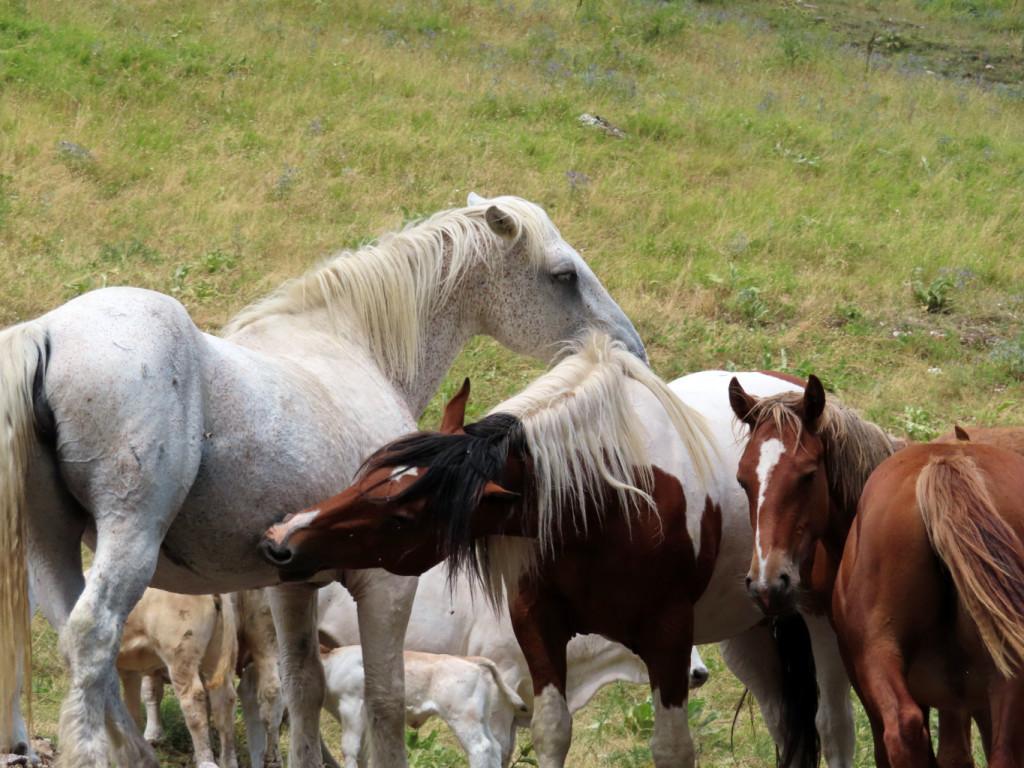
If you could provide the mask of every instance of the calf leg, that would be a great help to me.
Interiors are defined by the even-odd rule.
[[[142,679],[142,697],[146,712],[146,720],[144,738],[151,744],[157,744],[164,740],[165,734],[162,723],[160,710],[164,691],[164,682],[161,675],[148,675]]]
[[[119,670],[118,674],[121,682],[125,704],[129,714],[141,731],[143,725],[141,689],[142,685],[142,676],[139,672]]]
[[[220,760],[218,764],[220,768],[237,768],[237,762],[235,736],[235,712],[237,700],[236,692],[232,681],[228,680],[225,685],[208,691],[214,725],[218,733],[220,742]]]
[[[489,726],[489,716],[491,709],[491,698],[486,687],[487,683],[481,683],[478,687],[472,701],[464,702],[464,708],[460,711],[447,713],[446,721],[467,755],[470,768],[502,768],[502,748]],[[485,672],[489,678],[489,672]]]
[[[207,710],[207,693],[199,673],[197,658],[193,664],[177,665],[170,668],[171,681],[179,701],[186,724],[192,739],[196,762],[200,764],[206,762],[215,762],[210,741]]]

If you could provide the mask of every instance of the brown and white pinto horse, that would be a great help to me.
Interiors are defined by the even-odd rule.
[[[728,479],[712,475],[710,448],[701,417],[672,395],[667,386],[621,346],[597,336],[526,389],[477,423],[463,425],[468,382],[446,408],[441,433],[415,433],[389,444],[370,458],[353,487],[312,509],[291,516],[269,530],[261,549],[287,580],[346,563],[346,567],[382,567],[400,574],[418,574],[448,556],[455,568],[468,568],[483,577],[497,606],[504,584],[525,583],[512,611],[513,625],[527,658],[535,688],[534,741],[542,765],[561,765],[568,747],[565,646],[574,633],[598,633],[624,644],[644,660],[649,671],[657,713],[651,748],[657,766],[693,766],[694,755],[686,721],[690,649],[693,642],[693,609],[714,569],[721,529],[716,487]]]
[[[1021,668],[1024,657],[1024,463],[1018,454],[989,445],[963,442],[909,446],[881,464],[866,484],[839,569],[832,601],[834,621],[849,671],[868,714],[874,736],[876,764],[883,768],[936,765],[928,728],[928,707],[957,715],[959,724],[971,713],[979,724],[989,767],[1024,766],[1024,679]]]

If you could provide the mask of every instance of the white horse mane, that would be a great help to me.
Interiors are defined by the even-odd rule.
[[[544,257],[543,244],[557,232],[541,208],[518,197],[504,196],[459,209],[443,211],[397,232],[387,233],[373,243],[355,251],[341,251],[302,276],[284,283],[277,291],[241,310],[221,331],[226,338],[255,323],[275,317],[300,314],[317,309],[325,309],[335,332],[351,332],[351,323],[366,338],[380,368],[393,380],[411,384],[416,372],[420,330],[435,309],[444,303],[459,289],[467,272],[477,263],[493,269],[498,254],[504,251],[502,238],[491,230],[485,219],[486,210],[494,204],[513,217],[516,227],[511,242],[522,243],[532,266],[540,266]]]
[[[534,464],[537,511],[541,551],[551,552],[554,534],[561,530],[563,508],[574,508],[576,530],[585,532],[588,501],[603,496],[603,483],[614,490],[623,509],[653,508],[653,476],[645,445],[645,431],[629,398],[626,381],[631,378],[647,388],[661,403],[693,462],[698,477],[706,477],[709,471],[710,432],[703,416],[680,400],[657,375],[619,343],[602,334],[590,334],[573,353],[518,394],[493,409],[491,413],[509,413],[521,420]]]

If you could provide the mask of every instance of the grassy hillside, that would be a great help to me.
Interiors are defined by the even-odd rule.
[[[876,0],[647,2],[641,0],[411,1],[253,0],[122,2],[80,1],[0,4],[0,274],[0,327],[35,316],[85,290],[118,283],[150,287],[179,297],[202,328],[215,331],[238,309],[341,247],[353,247],[423,214],[464,203],[467,192],[520,195],[543,204],[566,238],[583,253],[641,332],[657,370],[667,378],[700,368],[771,368],[819,375],[829,388],[893,432],[924,439],[953,424],[1024,422],[1024,258],[1024,85],[1022,79],[1024,8],[1012,0]],[[479,339],[460,358],[437,401],[467,374],[474,378],[474,414],[521,387],[539,368]],[[702,761],[766,764],[768,737],[740,718],[734,754],[728,750],[728,726],[738,689],[724,678],[702,706]],[[623,753],[622,764],[646,764],[617,711],[637,707],[644,694],[619,688],[577,718],[581,755]],[[51,735],[61,681],[54,644],[41,626],[40,728]],[[582,125],[582,113],[601,115],[618,133]],[[424,418],[436,424],[436,402]]]

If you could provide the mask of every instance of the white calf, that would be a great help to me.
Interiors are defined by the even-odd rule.
[[[527,707],[520,697],[508,687],[493,662],[487,658],[444,655],[405,651],[405,720],[410,727],[418,728],[435,715],[447,723],[468,755],[470,768],[501,768],[508,765],[515,742],[515,718],[526,713]],[[364,679],[361,647],[345,646],[334,650],[323,656],[326,679],[325,709],[341,723],[344,768],[365,768],[367,761],[362,739],[364,727]]]
[[[169,678],[177,695],[194,746],[196,762],[203,768],[214,765],[207,716],[207,694],[221,743],[221,768],[237,768],[234,732],[235,692],[234,681],[237,647],[235,610],[231,600],[222,596],[182,595],[149,588],[127,618],[116,664],[124,689],[125,703],[138,725],[142,727],[141,696],[142,678],[147,675],[147,719],[145,737],[154,742],[163,736],[159,715],[159,703],[162,696],[163,680]]]

